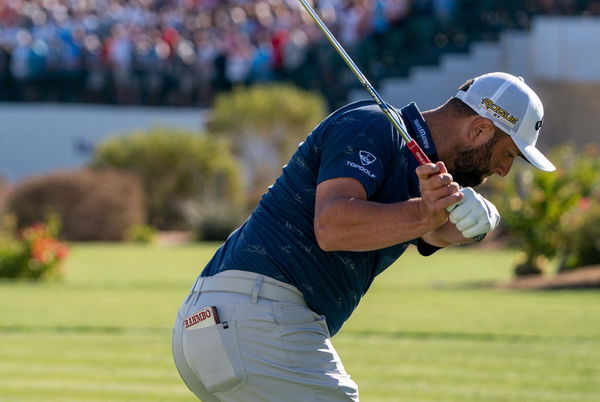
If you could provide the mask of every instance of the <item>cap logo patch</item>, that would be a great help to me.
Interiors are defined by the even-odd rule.
[[[536,122],[535,126],[535,130],[537,131],[542,127],[543,123],[543,117],[542,119],[537,122]]]
[[[494,117],[503,119],[511,125],[515,125],[520,119],[516,117],[509,112],[505,109],[496,104],[488,98],[483,98],[481,101],[481,106],[483,107],[494,115]]]
[[[368,165],[372,163],[376,160],[376,157],[372,154],[366,151],[360,149],[359,154],[360,160],[362,165],[364,166]]]

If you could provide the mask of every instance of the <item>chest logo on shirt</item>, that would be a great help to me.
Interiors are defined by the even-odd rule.
[[[377,158],[372,154],[366,151],[360,149],[359,154],[360,160],[362,165],[365,166],[370,164],[374,162]]]

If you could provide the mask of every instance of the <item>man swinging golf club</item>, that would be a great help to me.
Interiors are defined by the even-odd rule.
[[[173,334],[173,352],[178,371],[191,391],[203,401],[358,401],[358,389],[345,370],[329,339],[341,328],[377,275],[391,265],[412,243],[424,257],[445,246],[480,241],[500,220],[496,207],[472,189],[492,174],[507,175],[516,156],[521,156],[539,169],[552,172],[556,167],[534,147],[543,121],[543,104],[522,79],[503,73],[485,74],[461,85],[458,94],[436,109],[421,113],[413,102],[398,112],[385,103],[306,0],[299,0],[302,5],[374,100],[353,103],[329,115],[303,142],[247,221],[230,236],[198,277],[178,313]]]
[[[467,81],[452,98],[437,108],[421,113],[414,102],[397,111],[403,128],[416,140],[432,162],[419,165],[388,118],[373,101],[360,101],[343,107],[324,119],[298,148],[275,183],[271,186],[247,221],[230,236],[200,274],[178,313],[173,336],[173,350],[177,368],[190,390],[203,401],[358,401],[358,388],[347,373],[330,341],[349,317],[377,275],[391,265],[412,244],[426,257],[442,247],[477,241],[497,226],[500,218],[494,205],[472,189],[494,174],[505,176],[518,155],[543,171],[553,171],[554,166],[535,146],[543,119],[543,106],[536,93],[520,78],[504,73],[489,73]]]

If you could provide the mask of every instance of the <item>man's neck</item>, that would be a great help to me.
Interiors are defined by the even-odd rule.
[[[447,166],[454,160],[455,140],[456,127],[451,124],[451,122],[439,108],[423,112],[422,114],[427,125],[431,133],[437,152],[440,161],[443,161]]]

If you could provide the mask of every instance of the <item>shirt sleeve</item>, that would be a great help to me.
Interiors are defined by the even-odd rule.
[[[363,122],[356,119],[344,119],[330,127],[324,139],[318,176],[317,184],[330,179],[348,177],[356,179],[363,185],[368,197],[372,196],[382,183],[387,166],[390,162],[390,152],[393,148],[393,142],[391,125],[382,115],[383,119]]]
[[[437,251],[441,249],[442,249],[442,247],[438,247],[430,244],[426,242],[421,238],[418,238],[416,242],[416,246],[419,253],[423,256],[429,256],[433,254]]]

